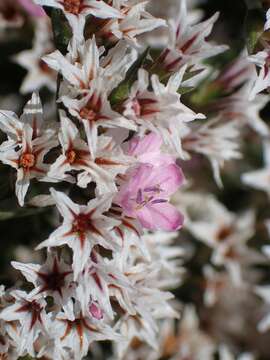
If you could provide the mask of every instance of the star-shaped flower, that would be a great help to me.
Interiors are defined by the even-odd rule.
[[[53,296],[55,304],[56,304],[63,308],[71,319],[73,316],[73,309],[71,297],[73,290],[73,273],[71,267],[64,262],[56,253],[49,252],[47,258],[46,263],[42,265],[34,264],[25,264],[17,262],[11,262],[14,268],[21,271],[24,276],[29,282],[33,283],[35,287],[29,295],[29,296],[34,298],[40,294],[44,296]]]
[[[33,299],[24,291],[17,290],[10,293],[14,299],[14,304],[8,306],[3,309],[0,315],[0,318],[6,321],[19,321],[21,325],[20,330],[20,342],[18,351],[21,356],[26,350],[31,356],[35,356],[34,345],[35,341],[38,337],[40,333],[46,334],[50,325],[50,320],[45,310],[46,304],[45,300],[41,299]]]
[[[65,194],[51,189],[51,193],[56,203],[57,208],[63,218],[63,224],[56,230],[52,233],[48,240],[41,243],[38,247],[39,249],[45,247],[55,247],[67,244],[73,251],[73,262],[74,278],[76,279],[81,271],[83,270],[89,258],[94,245],[100,245],[107,249],[114,250],[118,250],[119,246],[115,238],[112,234],[112,230],[119,222],[107,216],[103,215],[111,206],[112,196],[111,194],[102,196],[89,201],[87,205],[79,205],[75,203]]]
[[[166,72],[175,72],[182,66],[185,64],[195,64],[206,58],[216,55],[228,49],[228,47],[221,45],[221,46],[210,44],[207,40],[219,15],[218,13],[214,14],[212,17],[205,21],[197,24],[192,24],[188,23],[189,19],[187,15],[187,0],[182,0],[180,7],[179,19],[170,21],[170,38],[168,47],[161,56],[160,60],[164,63]]]
[[[63,10],[64,14],[66,15],[67,19],[71,19],[71,25],[74,20],[71,18],[76,18],[80,21],[79,17],[85,19],[87,15],[92,15],[99,18],[106,19],[121,17],[120,12],[112,6],[108,5],[106,1],[98,0],[35,0],[36,4],[44,6],[54,7]]]
[[[75,171],[77,176],[77,185],[84,187],[93,180],[96,183],[98,192],[100,194],[117,191],[115,179],[118,174],[123,174],[132,162],[129,156],[124,155],[120,147],[115,144],[112,138],[102,135],[98,136],[97,141],[97,147],[95,155],[92,154],[87,143],[81,139],[77,128],[67,117],[61,116],[61,126],[59,136],[59,140],[62,147],[62,153],[51,167],[48,176],[58,181],[63,180],[75,182],[75,177],[70,174],[71,171]]]
[[[129,97],[124,104],[124,110],[123,115],[132,120],[139,126],[139,132],[143,134],[150,131],[158,134],[162,137],[164,144],[168,145],[172,151],[182,157],[183,155],[181,144],[181,139],[186,130],[185,123],[197,119],[203,119],[206,117],[202,114],[197,114],[181,103],[178,91],[184,75],[186,68],[184,67],[177,73],[170,78],[166,86],[162,84],[155,74],[149,80],[149,74],[141,68],[138,73],[138,81],[135,82],[131,89]],[[153,91],[149,91],[149,86],[152,86]]]
[[[243,183],[256,189],[264,191],[270,196],[270,186],[269,182],[270,176],[270,144],[268,140],[264,140],[263,147],[263,154],[264,158],[265,166],[261,169],[256,170],[245,173],[242,175],[242,179]]]
[[[44,157],[51,149],[57,145],[57,141],[52,138],[50,133],[45,134],[37,138],[33,138],[34,136],[33,128],[28,124],[24,124],[22,131],[22,146],[20,150],[10,149],[0,153],[0,159],[3,163],[11,166],[17,170],[16,193],[19,204],[23,207],[25,196],[29,187],[31,179],[36,178],[41,181],[47,177],[48,165],[43,162]]]

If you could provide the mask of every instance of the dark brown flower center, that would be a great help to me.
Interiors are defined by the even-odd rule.
[[[80,112],[80,117],[83,119],[85,119],[89,121],[94,121],[98,118],[98,114],[93,110],[85,107],[86,108],[81,109]]]
[[[67,162],[70,164],[72,164],[76,161],[77,157],[77,155],[76,151],[72,150],[68,150],[66,153]]]
[[[220,242],[221,242],[227,239],[232,233],[232,227],[226,226],[225,226],[221,228],[218,232],[216,236],[217,240]]]
[[[81,9],[81,5],[82,1],[80,0],[64,0],[63,4],[65,11],[71,13],[75,15],[77,15],[79,14]]]
[[[91,221],[88,215],[82,214],[81,214],[77,216],[73,224],[74,230],[75,231],[79,233],[85,233],[91,226]]]
[[[28,169],[32,168],[35,164],[36,161],[35,156],[34,154],[30,153],[26,153],[22,154],[19,160],[19,162],[20,166],[24,168],[24,169]]]
[[[41,311],[44,309],[40,306],[40,304],[35,301],[37,300],[35,300],[31,302],[27,302],[19,308],[16,312],[20,313],[23,312],[27,312],[31,313],[31,318],[30,329],[32,329],[34,325],[35,325],[37,321],[41,323],[42,323],[41,315]]]

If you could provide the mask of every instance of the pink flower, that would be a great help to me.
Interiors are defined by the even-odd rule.
[[[35,3],[31,0],[18,0],[18,2],[26,11],[26,12],[35,17],[40,17],[45,16],[45,13],[41,6],[34,4]]]
[[[177,165],[171,164],[160,167],[155,167],[149,164],[141,164],[131,175],[128,181],[121,186],[119,192],[116,197],[115,202],[122,207],[125,214],[130,217],[137,218],[143,227],[152,230],[160,229],[170,231],[180,229],[183,223],[183,215],[177,211],[175,207],[168,203],[169,197],[180,187],[183,182],[184,178],[182,171]]]
[[[89,305],[89,310],[91,314],[95,319],[100,320],[103,318],[103,313],[102,309],[93,302],[92,302],[90,306]]]
[[[161,151],[161,147],[163,143],[161,136],[153,132],[141,138],[139,137],[134,137],[129,141],[128,146],[127,155],[133,156],[137,158],[138,162],[151,164],[155,166],[168,165],[175,162],[174,157],[168,154],[163,154]]]

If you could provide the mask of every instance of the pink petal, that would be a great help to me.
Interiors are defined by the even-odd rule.
[[[150,187],[150,185],[159,185],[162,191],[161,196],[162,197],[168,197],[172,194],[176,192],[181,185],[183,184],[184,180],[184,176],[182,171],[180,167],[175,164],[171,164],[164,167],[155,167],[151,173],[148,178],[147,187]]]
[[[128,154],[131,155],[142,155],[146,153],[159,151],[161,146],[162,146],[162,138],[158,135],[154,133],[150,133],[142,138],[138,137],[134,137],[129,143]]]
[[[178,211],[175,207],[168,203],[162,203],[158,204],[150,204],[146,206],[137,212],[138,219],[143,227],[152,230],[157,230],[174,231],[179,229],[182,227],[184,219],[183,215]]]
[[[91,303],[90,307],[89,305],[89,310],[91,314],[95,319],[100,320],[103,318],[103,312],[95,303]]]
[[[34,4],[35,3],[31,0],[18,0],[18,1],[23,8],[31,15],[37,17],[42,17],[46,15],[46,14],[42,7],[38,5]]]
[[[168,165],[175,162],[175,159],[171,155],[167,154],[163,154],[160,149],[163,143],[162,139],[159,135],[154,133],[150,133],[142,138],[138,137],[134,137],[129,143],[127,154],[132,156],[136,156],[139,162],[143,163],[147,163],[156,166],[161,166]]]
[[[134,169],[129,175],[129,179],[126,183],[122,185],[118,194],[115,199],[116,203],[120,204],[121,206],[121,202],[128,197],[132,194],[136,195],[136,194],[138,190],[144,188],[145,183],[148,183],[148,179],[151,174],[153,167],[152,165],[148,164],[142,164]]]

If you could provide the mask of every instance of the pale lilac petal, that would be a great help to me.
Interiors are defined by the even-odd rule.
[[[162,191],[161,193],[161,197],[165,196],[166,197],[167,197],[177,191],[179,187],[183,184],[184,180],[184,176],[180,167],[174,164],[172,164],[165,167],[160,167],[154,168],[148,178],[148,184],[157,185],[157,183],[160,187]]]
[[[183,216],[175,207],[168,203],[160,203],[158,204],[150,204],[146,206],[137,212],[138,219],[142,226],[150,230],[159,230],[172,231],[180,229],[182,227],[184,219]]]
[[[142,155],[146,153],[152,152],[159,151],[161,146],[163,142],[161,136],[152,132],[142,138],[138,137],[134,137],[129,143],[128,154],[131,155]]]
[[[37,17],[42,17],[46,15],[45,11],[42,8],[42,7],[35,4],[34,3],[32,0],[18,0],[18,1],[23,8],[31,15]]]

